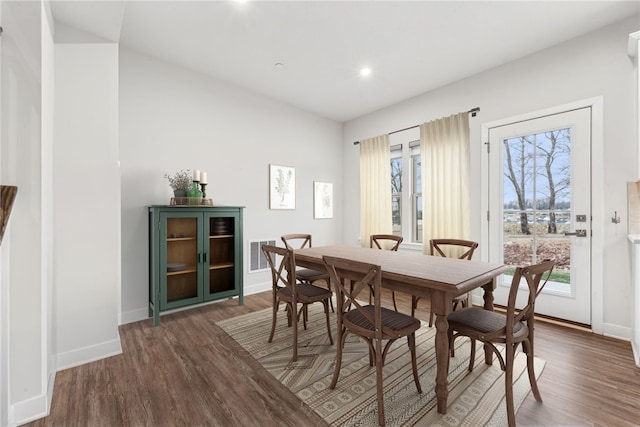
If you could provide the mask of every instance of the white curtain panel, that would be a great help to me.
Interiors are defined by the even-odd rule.
[[[362,247],[369,247],[370,234],[392,234],[392,228],[391,183],[389,135],[383,135],[361,141],[359,145],[360,149],[360,159],[361,227],[360,238]]]
[[[469,239],[470,233],[470,197],[469,146],[470,142],[468,113],[464,112],[455,115],[425,123],[420,125],[423,193],[423,243],[424,253],[429,253],[429,240],[433,238],[446,238]]]

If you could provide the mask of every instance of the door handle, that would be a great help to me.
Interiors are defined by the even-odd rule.
[[[577,229],[573,232],[564,232],[564,235],[567,236],[586,237],[587,237],[587,233],[586,229]]]

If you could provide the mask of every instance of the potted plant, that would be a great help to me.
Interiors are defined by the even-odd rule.
[[[187,191],[191,188],[192,180],[192,175],[190,169],[181,170],[172,175],[165,174],[164,177],[168,179],[170,185],[174,192],[174,197],[186,197]]]

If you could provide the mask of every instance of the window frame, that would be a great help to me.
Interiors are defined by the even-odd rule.
[[[416,179],[414,156],[420,156],[420,146],[419,129],[411,129],[400,132],[391,135],[390,146],[390,155],[391,159],[401,158],[402,178],[400,197],[400,208],[401,226],[399,231],[394,229],[394,234],[402,235],[404,239],[402,246],[417,246],[422,247],[422,233],[420,232],[419,241],[417,237],[418,230],[417,219],[413,217],[417,209],[418,200],[421,200],[422,192],[415,191]],[[422,171],[419,176],[422,178]],[[392,198],[396,195],[392,193]],[[410,227],[405,225],[410,223]]]

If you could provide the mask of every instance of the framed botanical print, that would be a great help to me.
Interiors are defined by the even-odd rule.
[[[291,210],[295,209],[295,168],[291,167],[275,165],[270,165],[270,209],[278,209]]]
[[[314,181],[314,219],[326,219],[333,218],[333,183]]]

